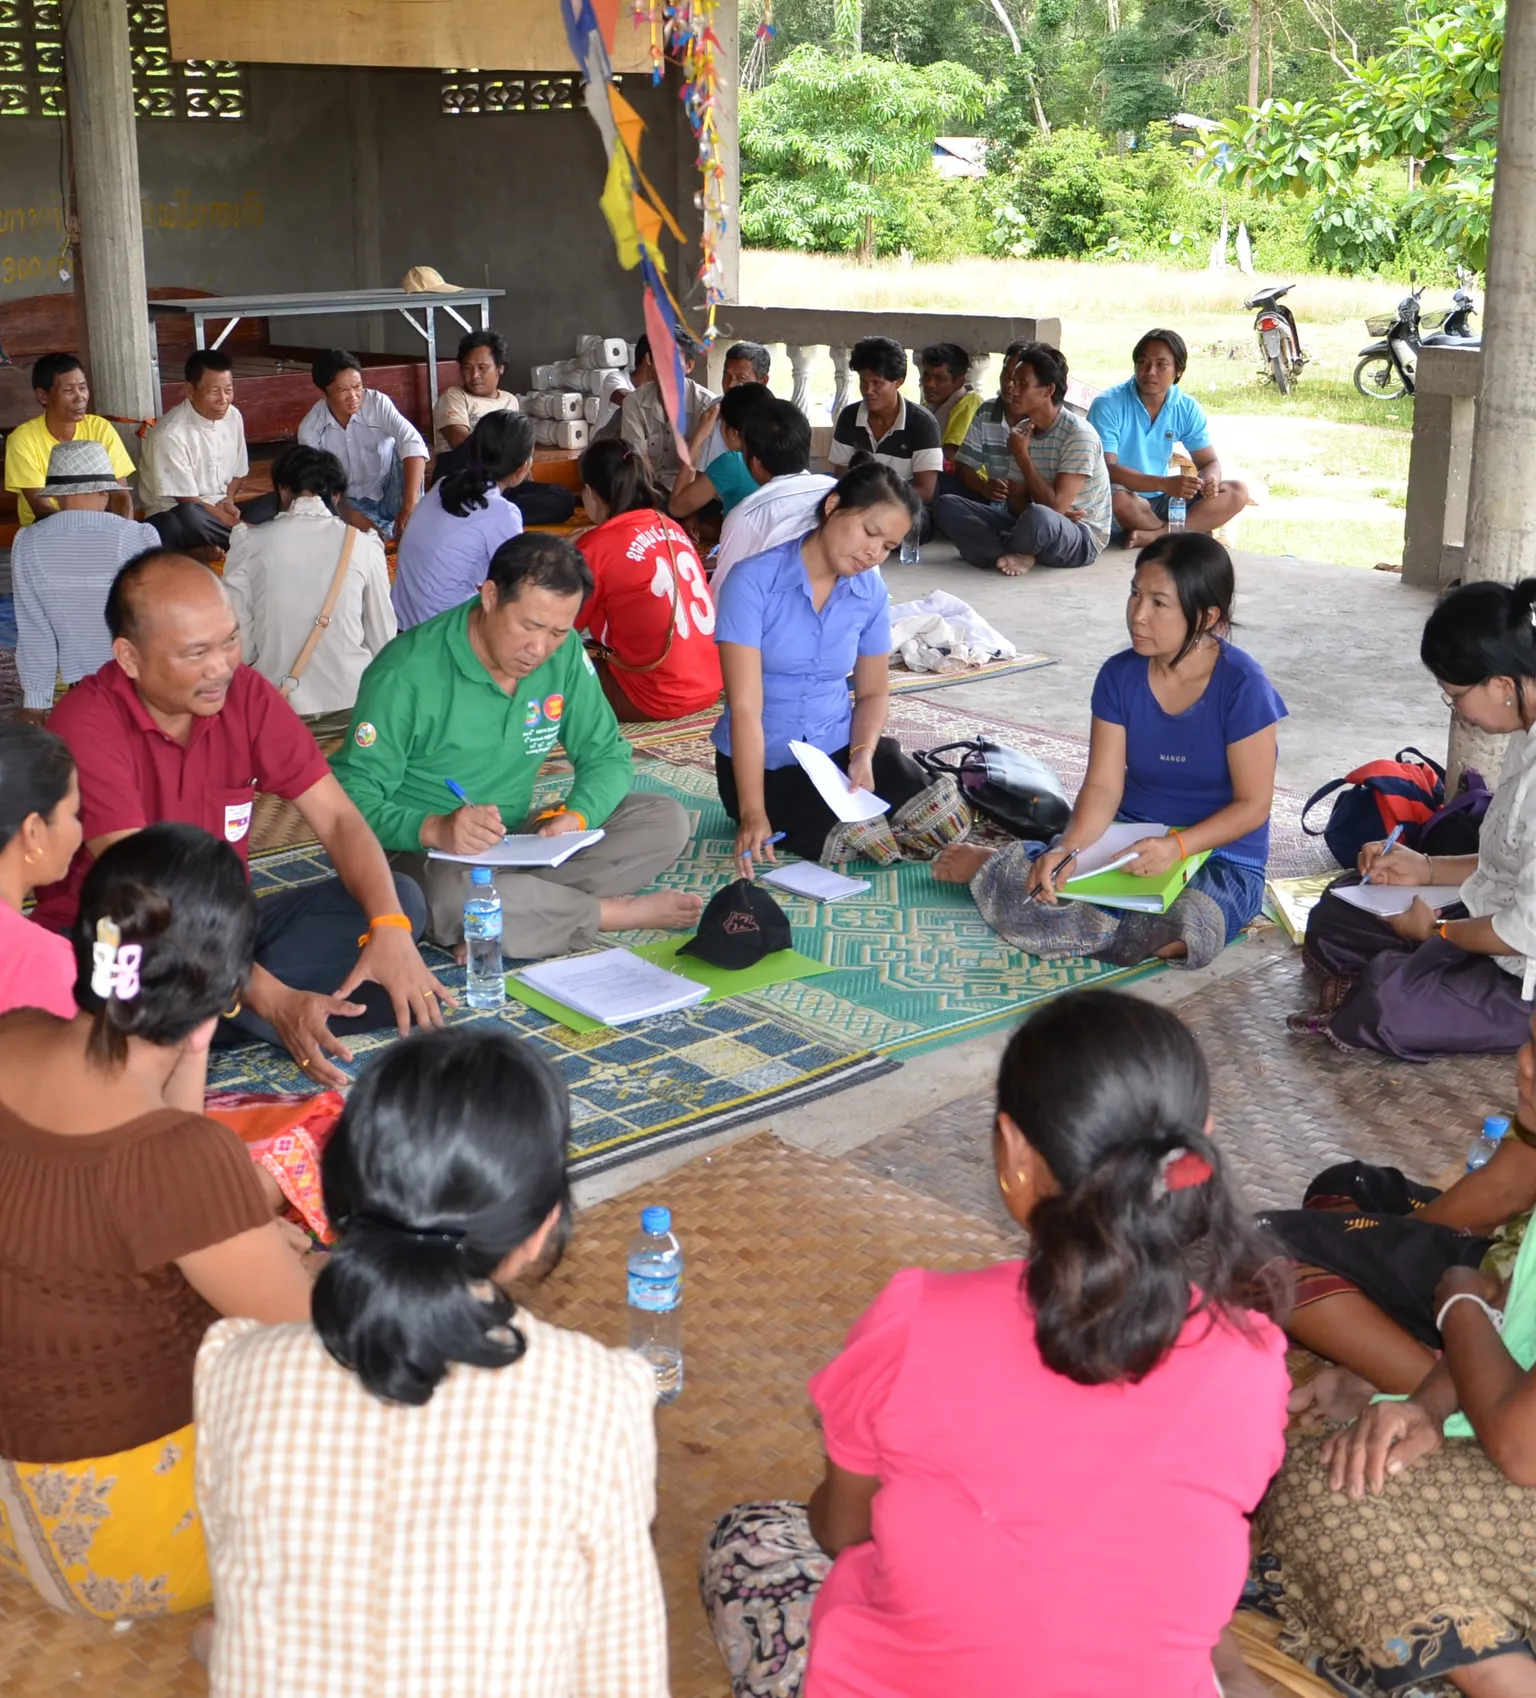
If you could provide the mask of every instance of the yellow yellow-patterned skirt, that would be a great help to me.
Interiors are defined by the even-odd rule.
[[[117,1620],[208,1608],[212,1597],[202,1529],[194,1497],[194,1428],[189,1424],[176,1432],[122,1453],[70,1463],[36,1464],[0,1461],[0,1568],[28,1581],[49,1604],[63,1612]]]

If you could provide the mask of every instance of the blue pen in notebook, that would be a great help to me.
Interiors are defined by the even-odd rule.
[[[767,847],[784,839],[788,833],[781,831],[772,835],[764,841],[763,847]],[[752,851],[744,851],[741,858],[749,863],[753,858]]]
[[[1383,846],[1378,862],[1386,858],[1394,848],[1403,834],[1405,827],[1404,823],[1398,823],[1391,831]],[[1371,884],[1371,876],[1367,874],[1362,877],[1362,884],[1367,885]]]
[[[457,782],[451,778],[444,778],[443,783],[464,807],[469,807],[473,806],[467,794]]]

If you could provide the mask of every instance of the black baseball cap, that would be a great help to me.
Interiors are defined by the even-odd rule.
[[[768,954],[793,947],[790,923],[782,908],[768,892],[747,879],[737,879],[717,892],[704,909],[696,935],[680,948],[678,954],[691,954],[712,965],[727,970],[740,970],[753,966]]]

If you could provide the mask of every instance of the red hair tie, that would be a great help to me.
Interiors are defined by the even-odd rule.
[[[1159,1174],[1153,1188],[1154,1201],[1169,1193],[1198,1186],[1209,1180],[1213,1174],[1213,1167],[1203,1157],[1186,1148],[1179,1148],[1166,1155],[1159,1164]]]

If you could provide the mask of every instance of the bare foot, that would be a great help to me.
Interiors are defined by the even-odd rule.
[[[196,1661],[206,1668],[210,1662],[216,1626],[216,1618],[211,1613],[201,1618],[194,1627],[190,1641],[190,1650]]]
[[[1304,1430],[1313,1430],[1326,1421],[1350,1421],[1360,1415],[1375,1394],[1376,1388],[1360,1375],[1339,1366],[1329,1366],[1293,1389],[1288,1399],[1288,1410]]]
[[[1036,557],[1028,554],[1005,554],[998,559],[995,566],[1002,574],[1011,577],[1024,575],[1036,566]]]
[[[996,852],[992,848],[966,843],[953,843],[944,848],[933,863],[933,875],[937,882],[968,885],[982,866]]]
[[[1127,533],[1126,546],[1131,549],[1139,550],[1166,533],[1167,526],[1152,529],[1137,529]]]
[[[650,929],[684,929],[696,926],[704,905],[701,896],[668,890],[641,895],[603,899],[600,904],[600,930],[607,931]]]

